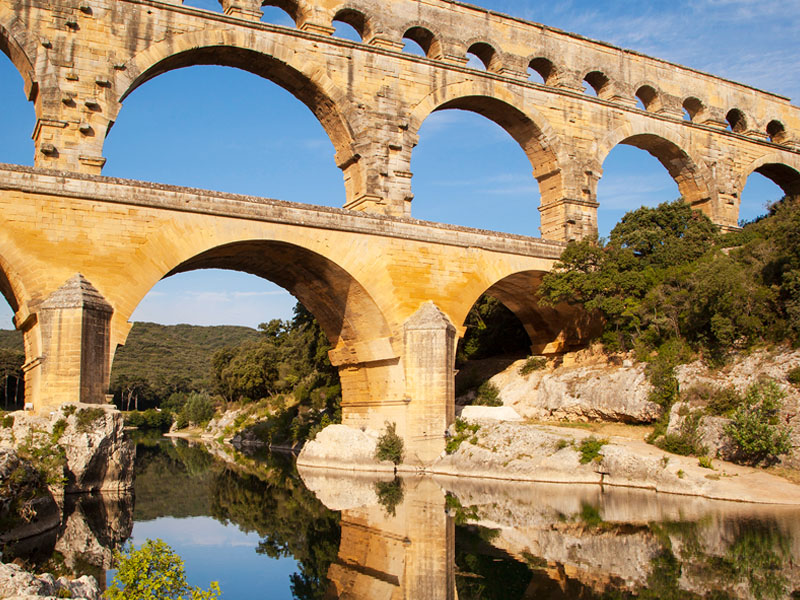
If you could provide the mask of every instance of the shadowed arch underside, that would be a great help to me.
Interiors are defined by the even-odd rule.
[[[525,271],[508,276],[497,282],[487,289],[485,293],[497,299],[517,316],[530,337],[532,354],[548,354],[565,351],[583,346],[588,336],[594,333],[596,326],[586,313],[565,303],[552,307],[543,306],[538,300],[538,291],[545,273],[540,271]]]
[[[638,134],[626,138],[618,143],[636,147],[648,152],[662,164],[676,183],[683,199],[693,206],[702,207],[708,204],[711,196],[709,182],[701,173],[699,168],[689,155],[675,143],[656,134]]]
[[[264,241],[249,241],[224,245],[204,252],[182,263],[169,272],[166,276],[198,269],[215,268],[245,272],[269,280],[286,289],[302,303],[318,320],[333,346],[378,338],[390,338],[390,331],[382,313],[368,293],[351,275],[328,259],[318,254],[300,247],[282,242]]]
[[[754,169],[754,171],[766,177],[779,186],[787,197],[800,198],[800,172],[787,165],[779,163],[766,163]]]

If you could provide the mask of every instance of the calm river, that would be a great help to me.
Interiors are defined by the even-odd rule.
[[[137,446],[135,498],[82,497],[68,501],[60,530],[4,550],[4,561],[18,556],[45,571],[95,575],[103,582],[112,580],[111,551],[131,537],[136,546],[148,539],[162,538],[184,558],[190,583],[206,588],[211,580],[219,580],[225,600],[263,599],[464,600],[476,599],[535,600],[701,599],[706,600],[800,598],[800,510],[773,508],[598,487],[542,484],[493,484],[478,481],[416,477],[386,481],[314,471],[298,473],[291,457],[277,455],[247,456],[233,452],[225,461],[214,455],[223,450],[143,436]]]

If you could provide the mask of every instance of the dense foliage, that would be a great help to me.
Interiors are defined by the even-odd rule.
[[[236,345],[260,337],[257,331],[247,327],[227,326],[208,327],[185,325],[166,326],[150,323],[135,323],[124,346],[116,352],[111,377],[111,391],[114,395],[116,404],[121,408],[143,410],[162,405],[174,394],[185,397],[192,392],[212,392],[215,385],[212,366],[212,359],[215,353],[223,347]],[[177,412],[178,406],[172,409]]]
[[[608,240],[592,239],[570,244],[552,273],[545,276],[540,292],[543,301],[551,304],[566,302],[581,306],[601,319],[604,324],[602,340],[609,349],[638,349],[650,352],[676,340],[712,359],[722,359],[730,349],[749,347],[757,343],[800,339],[800,203],[787,199],[775,205],[768,216],[732,234],[720,234],[708,218],[679,200],[652,208],[642,208],[628,213],[612,231]]]
[[[260,326],[261,334],[258,339],[246,342],[238,346],[225,348],[215,354],[213,361],[217,392],[228,402],[265,403],[270,412],[268,422],[257,430],[263,441],[291,443],[306,439],[311,431],[326,418],[328,423],[340,421],[341,388],[337,369],[332,366],[328,358],[330,343],[316,320],[302,305],[297,303],[292,321],[273,320]]]
[[[220,597],[220,590],[217,582],[211,582],[208,592],[187,584],[183,560],[161,539],[148,540],[138,550],[130,546],[120,552],[114,552],[117,571],[104,596],[109,600],[214,600]]]
[[[788,453],[792,448],[788,428],[780,423],[779,414],[785,394],[773,381],[767,381],[751,386],[740,405],[736,408],[731,421],[725,428],[725,432],[735,444],[741,461],[751,464],[773,463],[779,455]]]

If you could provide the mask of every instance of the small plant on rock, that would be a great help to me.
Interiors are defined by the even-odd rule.
[[[800,388],[800,367],[797,367],[790,370],[787,375],[787,380],[794,386]]]
[[[698,460],[699,466],[703,468],[714,470],[711,457],[706,456],[700,456]]]
[[[379,437],[375,453],[375,458],[380,461],[388,460],[392,462],[396,465],[401,463],[403,459],[404,449],[404,444],[403,440],[396,432],[396,424],[386,422],[386,431]]]
[[[470,442],[474,444],[477,440],[475,435],[480,428],[480,425],[475,423],[469,423],[466,419],[457,418],[455,422],[455,435],[450,438],[446,445],[446,453],[451,454],[457,451],[463,441],[467,440],[468,438],[475,439],[475,442]]]
[[[600,462],[604,456],[600,453],[601,447],[609,443],[607,439],[598,439],[592,436],[581,441],[578,450],[581,456],[580,461],[581,464],[587,464],[593,461]]]
[[[82,433],[87,433],[91,431],[94,423],[101,418],[105,416],[105,410],[101,408],[85,408],[87,409],[82,409],[76,413],[76,429]]]
[[[526,376],[535,371],[546,369],[547,363],[546,357],[532,356],[527,358],[523,365],[519,368],[518,373],[523,376]]]

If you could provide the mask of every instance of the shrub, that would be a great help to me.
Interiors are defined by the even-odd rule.
[[[710,414],[718,416],[729,416],[742,404],[743,398],[733,386],[716,390],[711,396],[708,401],[707,408]]]
[[[773,464],[779,455],[788,453],[791,449],[788,429],[779,423],[779,415],[785,395],[774,381],[763,381],[750,386],[743,403],[735,412],[730,423],[723,428],[737,448],[737,461],[753,465],[764,463]]]
[[[790,383],[796,387],[800,387],[800,367],[797,367],[790,370],[787,375],[787,378]]]
[[[77,406],[73,404],[66,404],[62,406],[62,412],[65,417],[67,417],[71,416],[76,412],[77,408]]]
[[[50,486],[62,486],[66,481],[64,474],[64,468],[66,464],[66,454],[64,448],[52,440],[54,435],[39,431],[29,431],[27,437],[17,448],[18,454],[31,462],[40,474],[44,482]]]
[[[379,437],[375,453],[375,458],[380,461],[388,460],[392,462],[396,465],[401,463],[403,459],[404,449],[404,444],[403,440],[396,432],[396,424],[386,422],[386,431]]]
[[[137,411],[132,411],[125,416],[125,424],[129,426],[141,429],[150,429],[154,430],[167,431],[173,423],[173,415],[168,411],[158,411],[154,409],[149,409],[143,412]]]
[[[685,415],[678,434],[671,433],[667,434],[655,441],[655,445],[663,450],[671,453],[685,456],[692,455],[701,455],[706,453],[706,449],[701,443],[701,436],[699,431],[699,427],[702,421],[703,415],[702,411],[698,410]]]
[[[14,415],[4,415],[0,420],[0,426],[4,428],[12,428],[14,424]]]
[[[159,539],[154,541],[149,539],[137,550],[129,546],[122,552],[114,551],[117,571],[104,596],[107,600],[214,600],[220,598],[220,590],[217,582],[211,582],[209,591],[187,585],[183,560],[173,551],[171,547]]]
[[[523,376],[526,376],[535,371],[545,369],[547,365],[547,358],[535,356],[529,356],[526,360],[520,368],[519,367],[518,373]]]
[[[186,423],[184,427],[189,424],[193,424],[199,426],[205,425],[214,415],[215,411],[215,407],[211,399],[208,394],[195,392],[190,395],[179,413],[179,423]]]
[[[82,433],[87,433],[91,431],[94,423],[99,419],[105,417],[105,410],[101,408],[89,408],[85,409],[82,409],[76,413],[76,429]]]
[[[578,450],[581,455],[580,462],[582,464],[587,464],[592,461],[599,462],[602,460],[603,456],[600,452],[600,450],[604,445],[608,444],[608,440],[604,439],[598,439],[592,436],[581,441]]]
[[[503,405],[502,401],[499,397],[499,390],[496,385],[488,381],[482,384],[478,389],[476,398],[474,402],[475,405],[489,406],[494,407]]]

